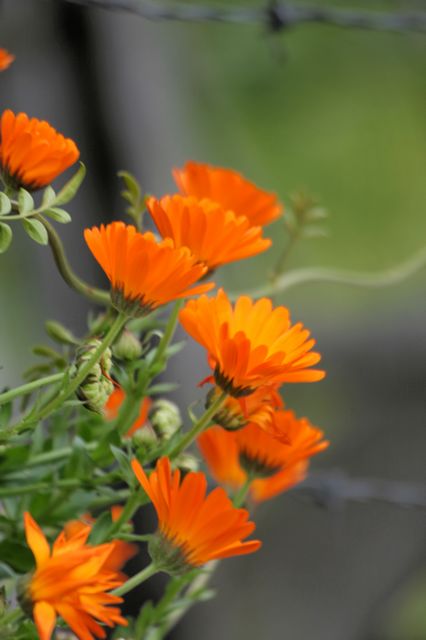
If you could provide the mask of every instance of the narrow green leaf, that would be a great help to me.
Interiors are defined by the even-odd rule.
[[[106,511],[99,517],[98,517],[91,531],[89,539],[90,544],[95,545],[100,543],[104,541],[105,536],[111,527],[112,523],[112,520],[110,511]]]
[[[127,484],[131,487],[135,485],[135,476],[132,470],[129,458],[122,450],[118,448],[111,444],[110,448],[113,455],[118,464],[123,477]]]
[[[134,176],[128,172],[124,171],[119,171],[117,175],[122,178],[125,183],[129,193],[123,192],[122,195],[132,203],[136,203],[139,202],[141,195],[141,190],[138,182]]]
[[[0,193],[0,215],[5,215],[9,213],[10,213],[12,207],[11,202],[7,195],[5,193],[1,192]]]
[[[9,424],[12,414],[12,402],[10,401],[0,406],[0,428],[4,428],[5,427]]]
[[[34,201],[30,193],[23,188],[20,188],[18,194],[18,207],[20,214],[24,215],[27,214],[34,209]]]
[[[48,207],[55,202],[56,198],[56,193],[52,187],[48,186],[44,191],[41,206],[43,209]]]
[[[78,170],[74,175],[64,186],[59,192],[56,197],[55,205],[62,205],[67,203],[71,201],[77,192],[84,178],[86,173],[86,169],[84,164],[80,162],[80,166]]]
[[[63,209],[56,207],[51,207],[43,212],[46,216],[48,216],[57,222],[64,224],[71,222],[71,217],[69,213]]]
[[[78,343],[77,339],[65,326],[60,323],[56,321],[52,321],[48,320],[45,324],[45,329],[48,335],[54,340],[60,343],[66,344],[70,344],[74,345]]]
[[[48,235],[47,231],[44,226],[40,221],[31,219],[24,219],[22,222],[24,228],[27,234],[36,242],[42,245],[48,245]]]
[[[11,228],[6,224],[0,222],[0,253],[4,253],[9,247],[13,238],[13,234]]]

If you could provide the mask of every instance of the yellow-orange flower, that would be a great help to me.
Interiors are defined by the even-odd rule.
[[[276,195],[261,189],[234,170],[216,167],[203,163],[187,162],[183,168],[173,170],[174,179],[182,195],[193,196],[199,199],[207,198],[220,204],[224,209],[233,211],[238,216],[246,216],[254,227],[268,224],[280,216],[282,212],[282,206],[279,202]]]
[[[170,238],[158,243],[152,233],[139,233],[134,226],[118,222],[114,222],[108,225],[85,230],[84,236],[89,248],[111,282],[112,290],[112,303],[118,309],[134,316],[144,315],[152,310],[173,300],[205,292],[213,287],[214,283],[205,283],[189,288],[206,273],[207,267],[198,263],[187,247],[175,248]]]
[[[239,429],[245,426],[249,423],[254,423],[266,430],[273,418],[276,408],[283,408],[283,402],[277,390],[272,387],[259,387],[251,395],[235,398],[231,396],[227,396],[223,405],[213,417],[213,421],[226,429],[232,430]],[[220,388],[214,387],[209,393],[207,399],[207,406],[210,406],[221,393]]]
[[[113,542],[95,546],[87,545],[87,539],[92,527],[83,525],[70,533],[61,532],[54,543],[51,551],[43,532],[28,512],[24,517],[26,537],[36,561],[36,570],[28,582],[27,595],[33,606],[33,615],[40,640],[50,640],[56,624],[57,615],[61,616],[80,640],[92,640],[96,638],[106,638],[106,633],[102,625],[113,627],[118,624],[127,625],[127,621],[121,615],[118,605],[123,599],[108,592],[125,582],[125,576],[117,571],[117,548]]]
[[[304,480],[308,466],[307,459],[292,460],[292,454],[289,447],[281,443],[253,423],[236,432],[229,432],[217,426],[210,428],[199,436],[198,444],[212,474],[217,481],[235,490],[243,486],[247,480],[251,478],[249,493],[251,499],[257,502],[263,501],[271,498]]]
[[[250,520],[248,512],[243,509],[236,509],[222,488],[216,488],[206,497],[207,483],[205,475],[200,472],[189,472],[182,481],[179,469],[172,472],[169,459],[163,456],[157,463],[156,468],[148,478],[140,464],[134,459],[131,465],[139,481],[153,503],[158,516],[159,532],[154,545],[149,548],[157,567],[172,573],[180,573],[192,567],[200,566],[212,560],[255,552],[261,545],[260,541],[254,540],[242,542],[256,527]]]
[[[9,53],[6,49],[2,48],[0,48],[0,71],[2,71],[8,68],[15,59],[14,55]]]
[[[174,195],[164,197],[160,200],[153,198],[148,199],[147,204],[148,209],[159,231],[163,238],[171,237],[176,247],[187,246],[198,260],[208,266],[210,271],[224,264],[252,256],[264,251],[271,245],[271,241],[262,237],[262,228],[251,225],[247,217],[241,215],[237,216],[233,211],[224,209],[221,205],[210,200]]]
[[[275,439],[289,446],[291,450],[291,462],[312,456],[324,450],[329,446],[329,442],[324,439],[324,434],[322,430],[316,427],[305,417],[297,418],[293,411],[289,410],[277,411],[272,414],[271,419],[264,427],[267,432]]]
[[[30,190],[39,189],[51,183],[54,179],[78,160],[80,154],[76,144],[70,139],[57,132],[49,123],[34,118],[30,118],[24,113],[15,114],[10,110],[5,110],[1,117],[0,164],[6,181],[10,183],[15,187],[24,187]]]
[[[120,387],[116,387],[106,403],[105,408],[106,415],[109,420],[115,419],[118,415],[121,406],[125,398],[125,391]],[[131,437],[135,432],[146,424],[150,407],[151,409],[152,402],[149,397],[145,397],[141,403],[138,417],[130,428],[126,433],[126,437]]]
[[[187,332],[197,341],[207,349],[216,384],[229,394],[235,396],[248,395],[261,386],[274,385],[286,382],[310,382],[322,379],[325,375],[323,371],[310,369],[322,358],[319,354],[311,351],[316,341],[309,339],[310,334],[300,322],[291,326],[289,312],[284,306],[273,308],[271,300],[266,297],[254,302],[248,296],[241,296],[233,307],[223,290],[219,290],[216,297],[201,296],[198,300],[189,301],[180,313],[180,321]]]

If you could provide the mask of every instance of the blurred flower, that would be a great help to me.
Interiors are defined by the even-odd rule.
[[[92,527],[83,525],[80,530],[68,536],[65,530],[58,536],[51,551],[43,533],[29,513],[25,513],[24,518],[27,542],[35,557],[37,568],[28,581],[26,594],[33,606],[33,617],[41,640],[50,640],[56,624],[57,615],[61,616],[78,637],[83,640],[106,637],[101,623],[113,628],[116,624],[127,625],[127,621],[121,616],[120,609],[115,605],[122,602],[122,598],[106,593],[122,584],[126,580],[125,576],[117,571],[117,563],[112,558],[112,554],[117,551],[114,542],[93,546],[86,544]]]
[[[151,232],[140,234],[133,225],[126,225],[122,222],[114,222],[108,225],[85,230],[84,236],[89,248],[111,282],[112,290],[112,303],[119,310],[135,317],[145,315],[154,309],[171,301],[204,292],[211,289],[215,284],[207,283],[189,288],[206,273],[207,268],[197,263],[196,259],[187,248],[174,248],[172,240],[168,239],[158,243]]]
[[[200,435],[197,442],[202,453],[214,478],[219,482],[226,485],[235,490],[243,486],[251,478],[249,493],[250,497],[257,502],[269,499],[304,480],[308,466],[307,459],[293,462],[291,447],[281,443],[253,423],[236,432],[226,431],[217,426],[211,428]]]
[[[134,459],[131,465],[139,481],[153,503],[157,513],[159,524],[159,531],[149,549],[154,562],[158,568],[173,574],[179,574],[193,567],[200,566],[210,561],[253,552],[260,548],[261,542],[256,540],[242,542],[255,528],[254,523],[248,521],[249,515],[246,510],[235,508],[222,488],[216,488],[206,497],[207,482],[204,474],[200,472],[189,472],[181,483],[181,475],[178,469],[172,473],[169,459],[164,457],[157,462],[156,468],[148,478],[140,464]]]
[[[105,406],[105,412],[107,419],[112,420],[118,416],[120,408],[125,398],[125,391],[120,387],[116,387],[110,396]],[[130,437],[139,429],[145,426],[147,422],[148,416],[152,403],[151,399],[148,397],[144,397],[140,404],[140,408],[138,417],[130,428],[126,433],[126,437]]]
[[[229,394],[237,397],[251,394],[257,387],[278,384],[285,382],[310,382],[322,379],[325,375],[323,371],[310,369],[321,360],[320,354],[310,351],[316,342],[309,338],[310,334],[301,323],[291,326],[289,312],[285,307],[280,306],[273,309],[271,300],[264,298],[254,302],[247,296],[238,297],[234,309],[222,288],[213,299],[203,296],[195,300],[189,301],[180,313],[180,321],[187,332],[197,341],[207,349],[210,363],[214,371],[216,385]]]
[[[29,190],[39,189],[51,183],[54,179],[78,160],[80,154],[76,144],[70,139],[65,137],[59,133],[47,122],[32,118],[23,113],[16,115],[10,110],[5,110],[1,117],[1,123],[0,162],[5,180],[16,188],[23,187]]]
[[[210,200],[199,200],[195,198],[176,195],[163,197],[160,201],[150,197],[146,204],[159,231],[163,238],[168,237],[172,239],[176,247],[187,246],[198,260],[208,266],[210,271],[224,264],[252,256],[266,250],[271,245],[271,241],[262,237],[262,227],[253,227],[247,217],[240,215],[236,215],[232,210],[226,210],[219,204]]]
[[[297,418],[293,411],[289,410],[274,412],[271,419],[266,426],[266,430],[273,438],[290,447],[291,453],[289,460],[293,463],[298,460],[312,456],[328,448],[329,442],[323,439],[324,435],[322,430],[312,425],[310,421],[305,417]]]
[[[228,395],[220,410],[213,416],[212,420],[219,425],[226,429],[231,430],[239,429],[245,426],[249,423],[254,423],[266,430],[276,409],[283,407],[283,402],[277,390],[272,387],[259,387],[250,395],[237,398]],[[206,407],[208,408],[216,399],[222,393],[218,387],[215,387],[208,392]]]
[[[200,199],[207,198],[220,204],[226,210],[231,210],[238,216],[246,216],[252,226],[259,226],[268,224],[280,216],[282,211],[282,206],[278,201],[277,196],[259,188],[236,171],[212,166],[205,163],[187,162],[183,168],[173,170],[174,179],[182,195],[191,196]]]
[[[0,48],[0,71],[3,71],[7,69],[15,59],[14,55],[9,53],[6,49],[2,48]]]

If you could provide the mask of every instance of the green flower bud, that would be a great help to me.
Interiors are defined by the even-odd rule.
[[[95,364],[89,373],[80,385],[76,392],[77,396],[83,403],[87,409],[102,414],[105,404],[115,388],[110,377],[110,373],[112,366],[112,356],[111,351],[108,347],[103,354],[99,362]],[[75,361],[72,372],[72,376],[78,375],[79,370],[91,359],[94,351],[102,344],[100,340],[93,338],[77,349]]]
[[[185,452],[179,455],[176,459],[174,464],[184,473],[195,472],[199,470],[199,460],[193,455],[189,453]]]
[[[126,329],[125,329],[113,345],[113,353],[115,357],[121,360],[127,360],[131,361],[140,358],[142,354],[142,347],[139,340],[135,334]]]
[[[143,450],[147,453],[153,450],[158,444],[159,440],[156,434],[149,424],[145,424],[145,425],[136,431],[132,436],[132,441],[136,447]]]
[[[165,399],[159,399],[154,402],[149,415],[150,422],[155,432],[161,440],[166,440],[171,438],[182,426],[182,421],[179,408],[175,403]]]

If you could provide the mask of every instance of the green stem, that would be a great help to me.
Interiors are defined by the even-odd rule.
[[[164,333],[157,348],[154,358],[153,362],[159,362],[163,356],[167,348],[172,340],[177,327],[179,312],[183,304],[183,300],[177,300],[174,305],[171,313],[167,322]]]
[[[148,502],[148,497],[142,489],[137,489],[131,494],[118,519],[114,522],[112,524],[108,531],[105,533],[104,540],[108,540],[114,537],[114,535],[118,533],[123,525],[127,523],[133,516],[140,506]]]
[[[65,375],[61,372],[35,380],[29,383],[20,386],[0,394],[0,406],[19,396],[26,395],[38,388],[44,386],[60,381],[63,377]]]
[[[76,450],[72,447],[62,447],[64,448],[57,449],[39,454],[30,459],[25,462],[25,469],[40,466],[68,458]],[[86,443],[85,448],[86,451],[89,452],[97,448],[99,443]]]
[[[69,286],[95,303],[103,305],[110,305],[110,296],[108,292],[102,290],[92,286],[80,279],[73,271],[69,263],[65,253],[64,247],[60,238],[54,227],[40,214],[32,216],[43,224],[48,234],[49,244],[53,254],[56,265],[62,277]]]
[[[252,482],[254,478],[251,474],[248,474],[244,483],[236,493],[233,498],[233,503],[236,508],[241,507],[244,503],[250,488]]]
[[[113,342],[124,326],[128,318],[126,315],[120,313],[99,345],[94,351],[91,357],[79,371],[59,393],[37,413],[33,416],[29,416],[7,431],[8,435],[15,435],[28,428],[29,424],[37,423],[47,417],[63,404],[66,399],[75,391],[85,379],[105,351]]]
[[[222,392],[199,419],[199,420],[195,422],[191,429],[183,435],[182,439],[176,445],[167,455],[171,459],[176,457],[192,443],[197,437],[210,423],[214,416],[224,403],[227,397],[227,393],[223,390]]]
[[[151,562],[151,564],[128,580],[121,586],[110,592],[114,595],[118,596],[122,596],[141,584],[159,571],[158,570],[155,564]]]

